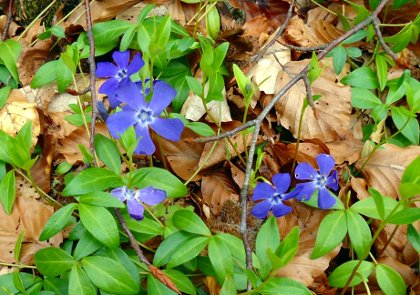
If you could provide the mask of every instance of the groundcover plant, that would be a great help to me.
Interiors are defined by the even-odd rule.
[[[91,1],[8,1],[2,1],[0,58],[0,294],[222,294],[420,294],[418,271],[420,244],[420,155],[419,138],[420,82],[418,37],[420,30],[419,2],[407,0],[331,1],[178,0],[124,1],[113,0]]]

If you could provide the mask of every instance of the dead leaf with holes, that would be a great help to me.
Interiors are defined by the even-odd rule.
[[[299,238],[299,247],[296,255],[291,261],[291,262],[277,272],[277,276],[290,278],[301,282],[310,288],[314,282],[314,279],[324,273],[329,266],[330,262],[338,253],[341,247],[340,245],[328,253],[321,257],[316,259],[311,259],[310,257],[314,247],[317,234],[321,220],[330,212],[309,207],[299,202],[292,200],[291,203],[294,211],[292,213],[280,218],[277,218],[277,223],[280,233],[281,238],[284,239],[294,226],[298,226],[300,231]]]
[[[4,107],[0,111],[0,129],[6,133],[13,136],[17,134],[22,127],[29,121],[32,122],[32,146],[36,145],[40,131],[40,120],[38,112],[35,103],[31,103],[27,101],[26,96],[18,90],[13,89],[10,94]]]
[[[7,215],[2,208],[0,211],[0,261],[8,263],[16,263],[14,256],[14,248],[19,235],[24,232],[23,242],[19,261],[24,264],[30,265],[34,265],[34,254],[39,250],[43,248],[53,246],[57,247],[63,242],[63,234],[59,233],[47,241],[39,241],[39,237],[45,224],[54,213],[54,208],[43,203],[35,189],[21,177],[16,175],[16,198],[12,213],[11,215]]]

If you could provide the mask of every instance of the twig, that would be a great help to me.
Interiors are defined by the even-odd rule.
[[[393,58],[393,60],[397,62],[398,64],[398,57],[396,53],[386,44],[383,38],[381,31],[379,27],[380,23],[380,20],[377,18],[379,17],[374,17],[372,22],[373,22],[374,29],[378,38],[379,43],[380,41],[381,46],[385,52]]]
[[[307,75],[304,75],[303,78],[302,77],[306,89],[307,97],[308,102],[314,113],[316,112],[316,110],[313,99],[312,91],[309,79]]]
[[[78,96],[87,94],[91,90],[90,86],[86,88],[80,91],[79,91],[72,89],[66,89],[66,93],[67,93],[73,96]]]
[[[226,137],[230,137],[238,133],[239,132],[255,125],[256,121],[256,119],[255,119],[247,122],[230,131],[228,131],[224,132],[219,135],[211,136],[207,137],[203,137],[195,139],[195,142],[202,143],[210,142],[215,141],[226,138]]]
[[[257,55],[252,58],[251,59],[252,62],[256,62],[266,54],[268,50],[284,32],[292,16],[294,5],[295,0],[291,0],[289,8],[285,20],[281,26],[277,31],[274,37],[257,53]]]
[[[4,41],[8,36],[8,32],[11,24],[12,18],[12,0],[9,0],[8,6],[7,17],[6,23],[2,34],[1,40]]]
[[[90,87],[91,97],[92,113],[91,118],[92,116],[90,143],[90,150],[93,155],[94,153],[94,146],[95,124],[96,120],[98,111],[97,110],[96,83],[96,77],[95,73],[96,69],[95,58],[95,46],[93,34],[92,29],[92,22],[90,9],[89,0],[85,0],[86,17],[87,27],[87,35],[89,40],[90,50],[89,58],[88,58],[90,70]],[[96,160],[94,156],[94,163]]]
[[[284,43],[278,42],[282,45],[290,49],[297,51],[306,52],[310,52],[324,50],[328,45],[329,44],[318,45],[320,46],[306,47],[302,47],[293,45],[286,43]]]

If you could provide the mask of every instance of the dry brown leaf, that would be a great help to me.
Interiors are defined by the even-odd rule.
[[[363,146],[363,142],[359,139],[354,138],[354,137],[351,133],[344,136],[343,140],[334,141],[326,143],[330,151],[330,153],[334,158],[337,164],[342,163],[346,161],[350,164],[354,163],[360,159]]]
[[[235,165],[233,163],[229,162],[230,169],[232,177],[235,182],[238,186],[238,187],[242,187],[244,182],[245,176],[245,172]]]
[[[199,161],[204,148],[204,144],[194,142],[194,139],[198,137],[194,132],[187,128],[185,128],[181,136],[180,140],[176,142],[167,140],[160,136],[160,146],[162,147],[164,156],[177,176],[185,180],[189,180],[199,167]],[[201,173],[199,173],[191,180],[195,181],[201,179]],[[160,152],[158,148],[159,155]]]
[[[209,170],[203,175],[201,183],[201,192],[203,197],[203,201],[209,206],[213,215],[218,215],[220,212],[224,202],[228,200],[232,200],[237,201],[239,197],[234,184],[231,178],[227,175],[225,170],[221,169]]]
[[[11,215],[5,214],[4,210],[0,209],[0,261],[8,263],[15,263],[14,254],[14,248],[19,235],[24,231],[24,235],[20,258],[20,262],[24,264],[31,265],[34,263],[33,256],[40,249],[51,246],[59,246],[63,239],[63,235],[59,233],[47,241],[39,242],[39,236],[44,226],[54,212],[54,208],[43,203],[39,199],[40,197],[33,187],[28,184],[24,179],[17,175],[16,178],[16,198],[12,213]]]
[[[312,90],[313,94],[318,94],[322,97],[314,103],[318,116],[316,117],[312,109],[308,106],[304,111],[301,134],[301,140],[316,138],[324,142],[343,140],[342,136],[350,132],[351,128],[350,114],[352,110],[351,101],[351,94],[350,87],[340,84],[332,68],[326,65],[329,61],[323,61],[319,63],[323,69],[322,73],[316,81],[312,85]],[[300,115],[306,94],[306,90],[303,81],[298,81],[276,105],[276,110],[278,114],[278,119],[283,127],[291,131],[295,137],[297,137]],[[278,90],[280,89],[290,81],[291,77],[298,73],[308,64],[309,60],[293,61],[285,65],[285,69],[279,77],[277,84]]]
[[[21,92],[19,90],[13,89],[10,94],[4,107],[0,111],[0,130],[2,130],[6,133],[13,136],[17,134],[24,124],[31,120],[32,124],[32,145],[34,146],[38,140],[38,136],[40,133],[40,120],[38,112],[34,103],[28,102],[25,95]]]
[[[32,178],[39,188],[41,188],[44,192],[48,193],[50,191],[51,181],[51,167],[56,147],[57,139],[56,135],[52,134],[44,134],[42,142],[42,153],[38,157],[38,159],[31,169]]]
[[[356,168],[359,169],[364,165],[362,172],[366,180],[369,187],[374,188],[384,195],[396,198],[399,196],[399,188],[402,175],[405,169],[416,157],[420,155],[420,146],[415,146],[405,147],[405,148],[390,144],[385,144],[377,150],[368,161],[367,164],[364,164],[367,158],[366,156],[356,162]]]
[[[317,259],[311,259],[310,257],[315,245],[315,241],[320,222],[329,213],[328,211],[312,208],[293,200],[291,201],[294,211],[292,213],[280,218],[277,218],[277,223],[282,239],[286,236],[294,226],[298,226],[300,231],[298,252],[291,262],[277,272],[277,276],[291,278],[301,282],[310,288],[313,283],[315,278],[321,275],[329,266],[330,262],[338,253],[341,247],[340,245],[325,255]]]

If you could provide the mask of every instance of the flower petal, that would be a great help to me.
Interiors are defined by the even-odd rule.
[[[130,52],[127,50],[123,52],[118,51],[114,51],[113,55],[112,56],[115,62],[120,69],[123,68],[127,69],[128,67],[130,56]]]
[[[252,209],[250,213],[254,216],[261,219],[265,218],[270,210],[272,206],[272,205],[271,201],[267,200],[266,200],[256,204]]]
[[[282,194],[287,191],[290,185],[291,181],[290,174],[286,173],[277,173],[279,174],[275,174],[272,178],[272,181],[276,189],[276,192]]]
[[[141,138],[136,148],[135,153],[138,154],[150,155],[154,153],[155,149],[155,146],[150,136],[148,127],[146,126],[142,126],[138,123],[135,129],[137,137],[141,137]]]
[[[137,84],[133,83],[132,81],[128,79],[124,79],[121,83],[121,85],[116,89],[115,93],[118,98],[121,102],[124,102],[131,106],[133,109],[138,110],[146,105],[146,103],[141,91]]]
[[[124,133],[125,130],[136,123],[137,121],[135,112],[123,111],[112,114],[112,115],[109,116],[106,122],[106,123],[111,134],[114,138],[118,139],[119,137],[119,133]]]
[[[142,220],[144,217],[144,206],[141,204],[135,199],[129,199],[127,202],[127,209],[131,217],[137,220]]]
[[[270,185],[267,183],[264,182],[260,182],[257,184],[252,197],[252,201],[255,201],[265,199],[270,199],[276,192],[274,188]]]
[[[305,200],[309,200],[313,194],[315,192],[316,188],[313,182],[308,182],[304,183],[300,183],[296,185],[296,189],[294,190],[298,190],[297,192],[296,199],[298,199],[300,201]]]
[[[118,96],[114,94],[108,93],[108,100],[111,108],[115,108],[121,104],[121,102],[118,98]]]
[[[151,127],[156,133],[165,138],[172,141],[178,141],[180,138],[184,127],[183,123],[180,119],[176,118],[162,118],[156,117],[155,119],[154,117],[154,122],[150,124]]]
[[[327,179],[327,186],[335,191],[337,191],[338,187],[337,171],[335,169],[332,174]]]
[[[336,202],[336,200],[327,189],[323,188],[319,190],[318,199],[318,207],[321,209],[330,209]]]
[[[139,199],[144,203],[150,205],[156,205],[162,202],[166,197],[166,192],[163,190],[158,189],[154,188],[151,186],[144,188],[139,191]]]
[[[116,188],[111,191],[111,194],[118,199],[123,202],[124,201],[127,199],[126,193],[127,191],[127,187],[123,186],[123,187]]]
[[[128,64],[127,71],[127,75],[130,76],[133,74],[138,72],[144,65],[145,64],[142,58],[138,52],[134,57],[129,65]]]
[[[156,116],[159,116],[162,112],[172,101],[176,95],[176,91],[170,85],[163,81],[156,81],[154,84],[153,91],[153,95],[151,100],[149,104],[149,106],[153,111]]]
[[[325,154],[320,154],[316,157],[316,161],[318,165],[320,174],[327,176],[328,176],[335,165],[335,161],[333,157],[329,155]]]
[[[117,73],[118,69],[115,65],[109,62],[99,62],[98,64],[97,62],[96,76],[100,78],[105,78],[112,77]]]
[[[118,79],[117,81],[114,77],[110,78],[102,84],[98,90],[99,93],[106,94],[114,94],[119,84]]]
[[[280,217],[286,215],[292,211],[292,208],[282,203],[275,204],[272,208],[273,215],[276,217]]]
[[[295,170],[295,178],[299,180],[312,180],[319,174],[309,163],[305,162],[298,164]]]

